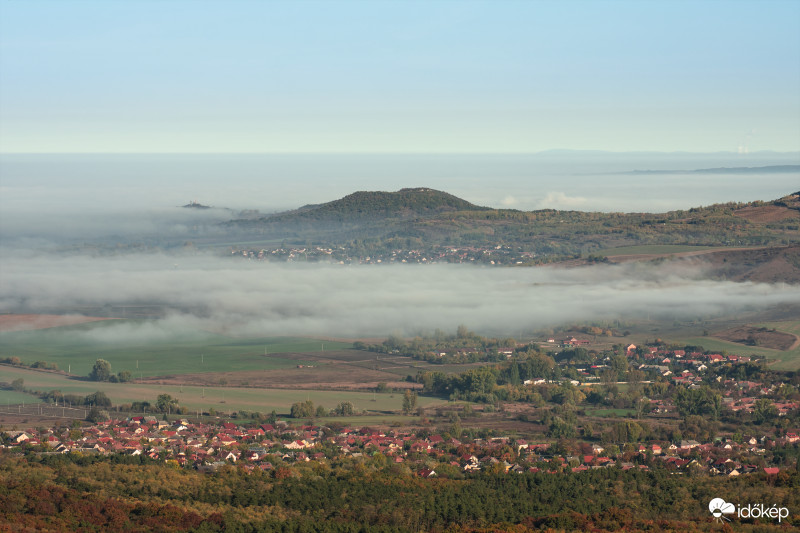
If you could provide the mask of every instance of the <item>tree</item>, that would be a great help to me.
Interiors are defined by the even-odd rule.
[[[119,372],[117,376],[118,381],[122,383],[128,382],[132,381],[132,374],[131,372],[127,370],[122,370],[124,371]]]
[[[335,414],[339,416],[350,416],[354,414],[355,410],[354,406],[350,401],[346,401],[338,404],[334,409]]]
[[[513,361],[510,369],[510,373],[509,382],[514,386],[518,386],[520,383],[520,378],[519,367],[516,360]]]
[[[755,401],[753,405],[753,415],[754,421],[758,424],[770,421],[778,416],[778,411],[773,402],[766,398],[762,398]]]
[[[578,388],[571,385],[571,384],[564,382],[553,394],[552,400],[557,403],[562,404],[569,404],[576,405],[584,401],[586,397]]]
[[[100,410],[97,406],[91,408],[87,414],[86,420],[95,423],[102,422],[110,419],[110,416],[108,412],[104,410]]]
[[[11,384],[12,389],[16,391],[22,391],[24,388],[24,380],[23,378],[19,378],[12,381]]]
[[[103,359],[97,359],[89,375],[89,379],[93,381],[109,381],[112,374],[111,371],[111,366],[109,362]]]
[[[574,424],[560,417],[557,416],[552,418],[547,431],[547,436],[554,438],[574,438],[577,434],[576,428]]]
[[[303,402],[299,402],[292,404],[290,416],[293,418],[309,418],[313,417],[314,413],[314,406],[312,401],[308,400]]]
[[[628,361],[626,356],[622,355],[616,355],[611,358],[610,363],[611,368],[616,372],[618,380],[623,379],[625,374],[628,370]]]
[[[709,415],[714,419],[718,418],[721,408],[721,395],[707,386],[696,389],[679,388],[675,393],[674,402],[681,416],[686,417],[690,415]]]
[[[408,415],[415,409],[417,401],[417,394],[407,388],[404,394],[402,407],[404,414]]]
[[[601,378],[603,383],[605,387],[605,392],[607,396],[613,396],[617,394],[618,390],[616,383],[618,379],[618,374],[615,370],[611,368],[606,368],[601,373]]]
[[[157,409],[162,412],[166,412],[174,410],[178,405],[178,399],[172,397],[168,394],[162,394],[157,397],[156,404]]]
[[[455,438],[457,439],[461,437],[463,430],[460,419],[457,415],[454,420],[449,429],[449,433]]]
[[[638,392],[644,379],[644,372],[638,369],[633,369],[628,372],[628,382],[629,380],[631,391]]]
[[[84,402],[87,405],[102,407],[110,407],[112,403],[109,397],[102,391],[98,391],[85,397]]]

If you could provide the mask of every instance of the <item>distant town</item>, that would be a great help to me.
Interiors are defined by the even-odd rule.
[[[337,264],[425,264],[448,263],[458,264],[471,263],[492,266],[526,265],[541,264],[547,262],[546,256],[528,251],[524,251],[517,247],[504,245],[486,246],[455,247],[441,246],[429,246],[422,249],[395,249],[390,251],[365,254],[359,253],[356,247],[348,246],[323,247],[319,246],[291,246],[267,249],[232,248],[230,252],[232,256],[252,260],[271,262],[327,262]]]

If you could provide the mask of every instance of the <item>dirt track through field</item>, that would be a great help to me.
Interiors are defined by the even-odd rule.
[[[680,258],[693,257],[718,253],[725,252],[750,251],[766,249],[770,247],[741,247],[737,248],[718,248],[703,250],[680,252],[657,253],[651,254],[630,254],[609,256],[608,261],[616,263],[621,263],[635,261],[644,261],[667,257],[676,258]]]
[[[114,318],[96,317],[90,317],[78,315],[58,315],[36,314],[5,314],[0,316],[0,332],[19,331],[24,331],[74,325],[91,322],[109,320],[115,320]]]

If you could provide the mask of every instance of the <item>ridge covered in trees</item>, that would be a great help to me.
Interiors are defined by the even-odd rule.
[[[17,529],[92,531],[122,530],[131,531],[443,531],[533,531],[537,530],[584,531],[648,530],[653,531],[705,531],[714,527],[706,504],[719,494],[737,494],[745,502],[780,502],[792,510],[800,506],[800,473],[791,471],[773,479],[763,475],[735,478],[677,477],[662,468],[645,471],[610,468],[570,475],[540,473],[471,475],[463,479],[427,479],[404,472],[402,466],[371,458],[343,459],[327,464],[312,462],[301,468],[245,472],[230,465],[212,475],[180,469],[142,457],[112,456],[48,455],[23,459],[4,454],[0,456],[0,526],[14,524]],[[797,524],[793,516],[781,524],[767,520],[737,519],[736,531],[777,531]]]
[[[522,254],[532,263],[559,258],[586,257],[608,248],[639,245],[744,246],[784,246],[800,243],[800,194],[791,194],[771,202],[728,203],[660,213],[635,212],[635,205],[627,213],[609,213],[553,210],[523,211],[480,207],[443,192],[425,188],[388,192],[357,192],[338,200],[269,216],[231,220],[224,225],[231,234],[285,239],[286,244],[295,243],[345,247],[345,256],[362,256],[389,253],[400,250],[436,251],[442,248],[506,247]],[[799,266],[794,253],[788,260]]]

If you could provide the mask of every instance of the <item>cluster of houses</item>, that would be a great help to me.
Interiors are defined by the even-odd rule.
[[[738,442],[722,440],[707,444],[685,439],[678,443],[654,443],[623,446],[624,451],[610,450],[599,444],[579,443],[573,450],[556,452],[550,443],[534,443],[506,437],[460,440],[449,436],[416,434],[409,431],[381,431],[369,428],[342,428],[335,431],[323,426],[291,426],[282,421],[271,424],[242,426],[231,423],[202,423],[180,420],[170,423],[151,417],[134,417],[123,421],[114,420],[87,427],[3,432],[4,450],[8,451],[21,450],[31,453],[61,453],[145,455],[155,460],[173,461],[182,466],[211,471],[225,464],[236,464],[247,470],[271,470],[280,466],[345,457],[366,458],[381,454],[388,463],[407,465],[412,472],[424,477],[437,476],[436,468],[456,469],[466,473],[487,470],[498,473],[547,472],[575,472],[618,466],[624,469],[650,469],[656,460],[677,473],[690,468],[705,470],[710,474],[737,475],[760,471],[777,474],[778,467],[766,465],[767,450],[800,442],[798,431],[787,432],[783,438],[750,437]],[[743,463],[738,457],[760,457],[759,464]]]
[[[700,370],[708,369],[708,365],[726,362],[735,363],[745,363],[751,361],[751,356],[731,355],[732,354],[724,355],[717,353],[687,352],[684,350],[678,349],[668,350],[661,347],[653,346],[645,346],[643,349],[643,358],[656,364],[660,365],[681,364],[694,367]],[[636,345],[631,344],[625,348],[627,357],[632,358],[638,355],[639,351]]]
[[[652,372],[671,380],[674,384],[695,388],[701,386],[706,371],[713,370],[713,365],[726,362],[735,364],[750,362],[752,357],[737,355],[724,355],[716,353],[687,352],[681,349],[667,350],[663,348],[647,346],[644,350],[638,349],[636,345],[630,344],[625,349],[627,356],[633,360],[644,351],[643,360],[636,367],[647,372]],[[777,389],[776,385],[768,385],[755,381],[728,379],[719,376],[715,379],[723,385],[723,405],[734,412],[742,411],[752,413],[756,400],[760,397],[773,396]],[[586,368],[576,368],[581,381],[571,380],[572,385],[589,384],[598,381],[597,374],[609,366],[605,364],[593,364]],[[800,409],[800,401],[772,401],[779,416],[784,416],[793,410]],[[558,341],[553,338],[548,339],[548,343],[558,342],[561,347],[576,347],[588,345],[588,340],[569,337]],[[668,401],[651,400],[651,405],[656,413],[666,413],[674,410],[674,406]],[[525,385],[535,385],[547,383],[548,379],[526,380]]]
[[[524,264],[533,260],[538,254],[516,250],[512,247],[503,245],[481,247],[432,247],[426,250],[410,249],[398,249],[383,253],[377,251],[367,255],[359,255],[344,246],[331,247],[307,246],[270,249],[231,249],[232,257],[239,257],[251,260],[291,262],[302,261],[322,261],[343,264],[373,264],[396,263],[424,264],[447,263],[478,263],[490,265],[499,265]]]

